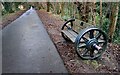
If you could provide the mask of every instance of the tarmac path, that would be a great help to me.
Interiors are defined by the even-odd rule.
[[[63,62],[58,53],[55,47],[41,21],[36,12],[33,8],[32,8],[27,11],[21,16],[13,22],[7,26],[2,30],[2,73],[52,73],[67,73],[67,71],[65,67],[64,66]]]

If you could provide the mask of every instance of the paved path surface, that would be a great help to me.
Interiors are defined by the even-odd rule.
[[[2,40],[3,38],[2,44],[3,49],[2,54],[3,54],[2,71],[4,73],[51,73],[49,72],[56,73],[66,73],[67,71],[65,67],[64,66],[63,62],[60,57],[54,45],[50,39],[46,31],[43,26],[43,25],[38,16],[36,13],[36,11],[32,9],[30,9],[19,18],[3,29],[2,34],[3,32]]]

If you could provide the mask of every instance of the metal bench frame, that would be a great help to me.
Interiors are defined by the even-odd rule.
[[[107,37],[105,33],[101,30],[99,28],[93,27],[91,24],[92,27],[87,27],[83,29],[78,33],[77,31],[73,29],[73,25],[74,27],[73,23],[75,20],[76,19],[71,19],[66,22],[64,24],[61,29],[61,33],[63,38],[67,41],[70,41],[75,44],[75,49],[78,55],[83,59],[95,59],[101,56],[105,50],[107,45]],[[87,23],[86,23],[82,21],[80,21],[80,25],[82,26],[87,25],[91,25]],[[86,34],[90,36],[86,37],[85,36]],[[82,50],[84,51],[82,52],[81,52]],[[82,49],[84,48],[84,50]]]

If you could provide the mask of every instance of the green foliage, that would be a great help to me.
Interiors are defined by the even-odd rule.
[[[2,15],[3,15],[7,14],[6,10],[2,10]]]
[[[114,42],[120,44],[120,7],[119,5],[119,10],[117,23],[116,28],[114,35],[114,39],[113,37]]]
[[[110,14],[110,10],[112,9],[109,8],[109,4],[111,4],[111,3],[103,2],[102,5],[102,16],[103,14],[102,19],[102,25],[100,25],[100,2],[97,2],[96,5],[96,17],[95,15],[96,23],[97,27],[99,27],[105,32],[106,32],[107,35],[109,31],[109,26],[111,22],[110,21],[110,16],[109,18]],[[117,22],[116,29],[115,29],[113,41],[116,43],[120,43],[120,36],[119,38],[120,34],[120,8],[119,10],[118,21]],[[67,7],[65,7],[63,11],[65,12],[64,15],[64,16],[61,17],[65,20],[69,20],[68,19],[73,17],[71,12],[72,12],[73,9],[71,4],[69,3],[68,2]],[[89,18],[90,23],[91,22],[91,18]],[[114,7],[114,3],[112,3],[112,7],[113,5]],[[76,11],[78,11],[77,8],[76,6]],[[76,13],[76,15],[79,14],[80,13]],[[109,15],[108,17],[107,14],[109,14]],[[78,17],[80,15],[76,16]]]
[[[109,31],[110,20],[104,16],[102,19],[103,19],[103,22],[101,26],[102,30],[106,32],[107,34]]]
[[[22,3],[20,2],[5,2],[3,3],[2,3],[4,7],[4,9],[2,9],[2,15],[3,15],[16,12],[16,11],[21,10],[17,7]]]
[[[104,16],[102,18],[102,25],[100,25],[100,16],[97,12],[95,19],[96,19],[96,23],[97,27],[101,27],[101,28],[104,32],[108,33],[108,29],[110,24],[110,20]]]
[[[120,36],[119,38],[120,34],[118,35],[117,32],[115,32],[114,37],[113,39],[115,43],[120,44]],[[120,33],[120,31],[118,32]]]
[[[64,15],[66,16],[62,16],[62,19],[66,21],[66,20],[70,19],[70,16],[68,15]]]
[[[103,2],[102,5],[102,15],[103,13],[102,20],[102,25],[100,25],[100,2],[97,2],[96,5],[96,18],[95,16],[97,26],[100,27],[101,27],[101,29],[107,33],[109,32],[109,29],[110,21],[109,17],[106,17],[107,15],[111,9],[110,10],[109,7],[109,5],[112,3]],[[64,15],[62,15],[59,11],[58,13],[59,10],[58,9],[54,9],[54,8],[51,3],[50,7],[50,11],[52,11],[53,13],[54,10],[58,12],[56,13],[62,16],[61,17],[65,20],[67,20],[71,18],[77,18],[77,20],[80,16],[76,6],[75,5],[76,8],[75,10],[73,7],[74,4],[71,2],[67,2],[66,4],[65,2],[64,8],[65,9],[61,11],[64,11]],[[2,11],[2,15],[3,15],[15,12],[19,10],[18,6],[21,4],[23,4],[27,7],[25,8],[29,8],[32,6],[26,3],[20,2],[5,2],[3,3],[2,3],[4,7],[4,9]],[[114,36],[113,41],[116,43],[120,43],[120,36],[119,38],[120,34],[120,5],[119,3],[119,8],[118,19],[115,32],[114,31]],[[91,18],[89,18],[89,21],[91,21]],[[109,10],[108,12],[108,8],[109,9]],[[41,7],[43,7],[42,5]]]
[[[108,13],[106,11],[108,8],[107,4],[108,6],[110,3],[109,4],[105,3],[102,3],[102,11],[103,15],[102,20],[103,21],[102,25],[99,25],[100,15],[99,17],[100,11],[99,13],[100,9],[100,5],[99,7],[100,3],[98,1],[96,4],[96,12],[97,10],[96,20],[97,26],[100,26],[102,30],[106,32],[107,34],[109,31],[110,19],[106,17],[106,13]],[[120,36],[119,38],[120,34],[120,4],[119,6],[119,10],[117,23],[116,28],[114,33],[113,42],[115,43],[119,43],[120,45]],[[112,4],[112,5],[113,6],[115,3]],[[116,16],[116,15],[115,14],[115,16]]]
[[[100,17],[98,13],[97,12],[95,17],[96,21],[96,25],[99,26],[100,21],[99,23],[100,20]]]
[[[100,64],[95,60],[83,60],[84,63],[88,65],[90,65],[94,67],[96,69],[102,65]]]
[[[65,19],[65,21],[71,18],[71,15],[69,14],[70,10],[69,8],[64,8],[63,12],[64,10],[64,13],[65,11],[64,16],[61,16],[64,21]]]

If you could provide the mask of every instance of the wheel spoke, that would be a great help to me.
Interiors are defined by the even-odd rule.
[[[80,43],[84,43],[86,42],[82,39],[81,38]]]
[[[87,54],[89,50],[88,51],[85,47],[84,53],[83,51],[82,56],[86,55]]]
[[[89,35],[90,39],[94,38],[94,30],[91,30]]]
[[[83,57],[88,58],[90,58],[90,55],[86,54],[87,55],[83,55]]]
[[[77,48],[85,48],[86,46],[85,42],[84,44],[82,44]]]
[[[94,52],[96,54],[100,51],[96,49]]]
[[[85,42],[89,41],[88,40],[87,38],[83,36],[84,37],[82,37]]]
[[[80,43],[85,43],[85,41],[80,41]]]
[[[99,39],[101,35],[99,32],[95,37],[97,39]]]
[[[101,43],[105,43],[105,40],[103,40],[99,39],[98,41],[99,45]]]
[[[90,50],[90,57],[94,57],[94,50]]]

